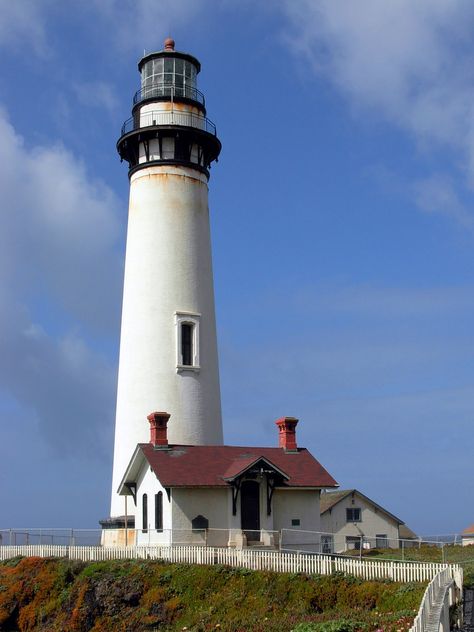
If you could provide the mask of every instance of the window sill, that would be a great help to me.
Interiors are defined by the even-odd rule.
[[[182,365],[177,365],[177,373],[180,373],[188,371],[193,372],[199,372],[200,370],[200,366]]]

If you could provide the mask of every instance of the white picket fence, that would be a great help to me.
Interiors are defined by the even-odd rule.
[[[287,572],[328,575],[337,571],[358,576],[364,579],[389,579],[400,582],[423,581],[430,581],[442,571],[453,573],[460,567],[437,563],[406,562],[382,560],[365,560],[316,554],[285,552],[268,550],[236,549],[225,547],[179,546],[161,546],[157,545],[145,546],[111,547],[54,545],[45,544],[41,545],[8,545],[0,546],[0,560],[6,560],[17,556],[38,557],[59,557],[87,562],[120,559],[158,559],[170,562],[214,565],[217,564],[248,568],[254,570],[269,570],[279,572]]]
[[[433,630],[435,632],[449,632],[450,627],[449,614],[449,607],[456,603],[459,603],[462,598],[463,572],[462,568],[458,566],[453,566],[444,569],[437,573],[428,586],[425,592],[417,615],[409,632],[425,632]]]

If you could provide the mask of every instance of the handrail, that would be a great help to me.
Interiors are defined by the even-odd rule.
[[[453,565],[442,570],[435,575],[426,588],[420,607],[409,632],[425,632],[431,624],[436,631],[441,627],[445,629],[446,625],[440,626],[441,618],[449,618],[449,614],[443,610],[443,606],[448,607],[454,603],[458,603],[462,595],[463,579],[463,572],[461,567],[457,565]],[[452,587],[454,587],[455,596],[447,594]]]
[[[135,105],[140,102],[147,99],[166,97],[175,98],[183,98],[190,99],[199,103],[204,106],[205,102],[204,94],[196,88],[191,86],[178,86],[171,84],[159,83],[155,83],[151,85],[143,87],[136,92],[133,98],[133,104]]]
[[[207,118],[199,114],[191,112],[172,110],[160,110],[150,112],[138,113],[124,122],[121,131],[121,136],[135,130],[150,127],[165,125],[173,125],[196,128],[215,135],[217,134],[215,124]]]

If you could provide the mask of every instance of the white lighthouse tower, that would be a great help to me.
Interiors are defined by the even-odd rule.
[[[133,100],[132,117],[124,123],[117,146],[120,157],[129,163],[130,194],[120,349],[112,491],[111,516],[123,515],[123,500],[116,492],[136,444],[149,441],[148,412],[159,410],[170,412],[169,443],[201,445],[223,444],[208,203],[209,166],[218,157],[221,147],[214,124],[207,118],[204,97],[195,84],[201,65],[194,56],[174,50],[174,40],[166,39],[164,50],[146,55],[140,60],[141,86]]]

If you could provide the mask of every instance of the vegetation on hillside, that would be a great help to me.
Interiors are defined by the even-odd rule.
[[[374,549],[364,550],[362,553],[364,557],[402,560],[409,561],[436,562],[440,564],[444,562],[461,565],[464,571],[464,586],[474,588],[474,545],[466,546],[447,544],[442,545],[429,545],[406,547],[403,551],[400,549]]]
[[[142,632],[155,630],[201,632],[212,630],[235,632],[261,631],[270,632],[347,632],[368,631],[401,632],[409,628],[417,611],[425,588],[423,584],[401,584],[393,582],[367,582],[348,575],[315,576],[253,571],[241,568],[172,564],[148,560],[103,562],[87,564],[58,559],[16,558],[0,565],[0,630],[7,632]]]

